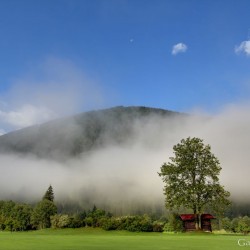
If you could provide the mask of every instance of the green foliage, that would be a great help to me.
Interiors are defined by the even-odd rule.
[[[85,218],[86,227],[87,226],[91,226],[90,227],[94,226],[94,222],[93,218],[88,216],[88,217]]]
[[[101,223],[102,219],[106,217],[106,213],[105,211],[101,209],[97,209],[95,205],[92,210],[93,211],[88,212],[86,215],[86,217],[84,221],[85,221],[86,225],[86,226],[97,227],[101,226]]]
[[[165,225],[163,229],[166,232],[183,232],[184,228],[183,230],[183,223],[180,218],[178,214],[174,213],[170,214],[168,218],[168,222]]]
[[[233,218],[231,222],[231,231],[234,233],[238,232],[237,231],[237,229],[240,218]]]
[[[70,228],[78,228],[83,227],[87,224],[85,223],[86,213],[84,212],[80,213],[78,213],[73,215],[73,216],[70,217],[70,224],[67,226]]]
[[[247,216],[243,216],[245,217],[240,217],[234,218],[231,220],[228,218],[227,217],[222,219],[222,225],[223,229],[224,229],[229,232],[235,233],[239,233],[248,234],[250,231],[250,218]]]
[[[231,222],[229,218],[227,217],[223,218],[221,221],[222,227],[225,231],[229,232],[232,231]]]
[[[240,218],[238,224],[237,229],[236,227],[237,232],[245,234],[248,234],[250,231],[250,218],[247,216],[243,216],[245,217]]]
[[[34,209],[31,219],[32,223],[35,228],[41,229],[45,228],[49,228],[51,225],[50,217],[56,214],[57,212],[57,208],[55,204],[51,201],[46,199],[44,199],[38,203]]]
[[[56,229],[61,228],[65,228],[69,227],[71,220],[70,221],[70,216],[66,214],[56,214],[50,217],[51,223],[51,227]]]
[[[3,230],[12,230],[12,218],[11,218],[13,207],[14,209],[15,203],[13,201],[1,201],[0,204],[0,229]]]
[[[105,230],[107,231],[112,230],[118,230],[119,226],[120,226],[120,222],[119,219],[115,218],[111,217],[113,218],[106,218],[102,220],[101,227]]]
[[[152,227],[153,225],[153,232],[163,232],[164,231],[163,227],[164,229],[164,223],[158,221],[154,221],[156,222],[153,222]]]
[[[162,178],[165,185],[164,190],[166,207],[170,209],[179,208],[182,206],[192,209],[195,214],[201,214],[205,206],[210,206],[220,213],[231,203],[228,200],[229,192],[225,191],[223,186],[220,185],[218,176],[221,170],[218,159],[212,154],[210,145],[204,145],[202,140],[198,138],[190,138],[189,138],[180,140],[182,141],[173,147],[174,153],[174,157],[170,157],[170,162],[162,164],[161,171],[159,174]]]
[[[49,200],[49,201],[53,202],[54,200],[54,194],[52,186],[50,185],[48,189],[45,193],[43,197],[43,199]]]
[[[27,230],[31,228],[31,218],[32,210],[31,206],[30,206],[26,204],[17,204],[12,201],[0,201],[0,230],[17,231],[22,231]]]
[[[24,204],[16,204],[13,209],[12,213],[13,227],[12,229],[15,231],[22,231],[26,230],[31,229],[31,217],[33,210],[30,205]]]
[[[153,231],[158,232],[162,232],[163,230],[163,226],[164,225],[159,222],[152,222],[151,218],[147,215],[142,215],[144,216],[131,216],[117,217],[107,218],[103,221],[102,226],[103,229],[108,230],[126,230],[132,232],[151,232]]]

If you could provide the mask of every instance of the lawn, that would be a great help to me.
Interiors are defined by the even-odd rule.
[[[250,242],[250,236],[230,235],[202,234],[187,233],[179,234],[151,233],[133,233],[121,231],[111,232],[112,231],[107,232],[99,229],[76,229],[54,230],[50,229],[48,230],[44,230],[28,232],[17,232],[13,233],[7,232],[0,232],[0,250],[101,250],[130,250],[134,249],[143,250],[168,250],[173,249],[198,250],[215,249],[222,250],[239,249],[238,240],[243,239]],[[245,242],[241,241],[242,245]]]

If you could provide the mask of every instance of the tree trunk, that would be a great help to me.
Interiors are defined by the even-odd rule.
[[[197,231],[201,230],[201,217],[200,213],[197,213],[196,210],[194,214],[195,218],[195,227]]]
[[[193,211],[193,212],[195,220],[195,228],[198,232],[199,228],[199,224],[197,210],[195,205],[194,204]]]
[[[202,214],[198,213],[198,220],[199,230],[201,230],[201,215]]]

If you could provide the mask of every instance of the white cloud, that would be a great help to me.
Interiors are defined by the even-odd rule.
[[[241,42],[241,43],[240,45],[235,47],[235,52],[236,54],[243,53],[244,53],[248,56],[250,56],[250,40],[245,41]]]
[[[68,60],[63,60],[56,58],[48,58],[31,69],[29,73],[12,82],[12,84],[8,92],[0,94],[0,134],[36,124],[42,123],[54,118],[66,116],[88,110],[102,107],[104,101],[102,91],[98,85],[87,77],[81,69]]]
[[[16,129],[17,129],[29,126],[40,123],[45,122],[56,117],[55,113],[52,111],[44,107],[37,107],[30,105],[25,105],[20,108],[16,110],[6,111],[1,111],[0,109],[0,122],[3,123],[7,124],[12,127]],[[1,131],[0,129],[0,133],[1,135]]]
[[[173,55],[177,55],[178,53],[182,53],[186,52],[187,49],[187,45],[183,43],[177,43],[179,44],[175,44],[172,49],[172,53]]]

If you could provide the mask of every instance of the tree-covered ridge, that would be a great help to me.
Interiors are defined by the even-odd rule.
[[[59,159],[69,157],[76,156],[82,153],[97,149],[108,144],[119,144],[128,142],[133,137],[134,129],[134,124],[138,121],[145,122],[153,117],[158,118],[171,118],[177,116],[183,116],[183,114],[161,109],[142,107],[124,107],[120,106],[120,107],[82,113],[71,117],[63,118],[48,122],[43,124],[30,127],[9,133],[0,137],[0,152],[11,152],[25,154],[33,154],[39,157]]]

